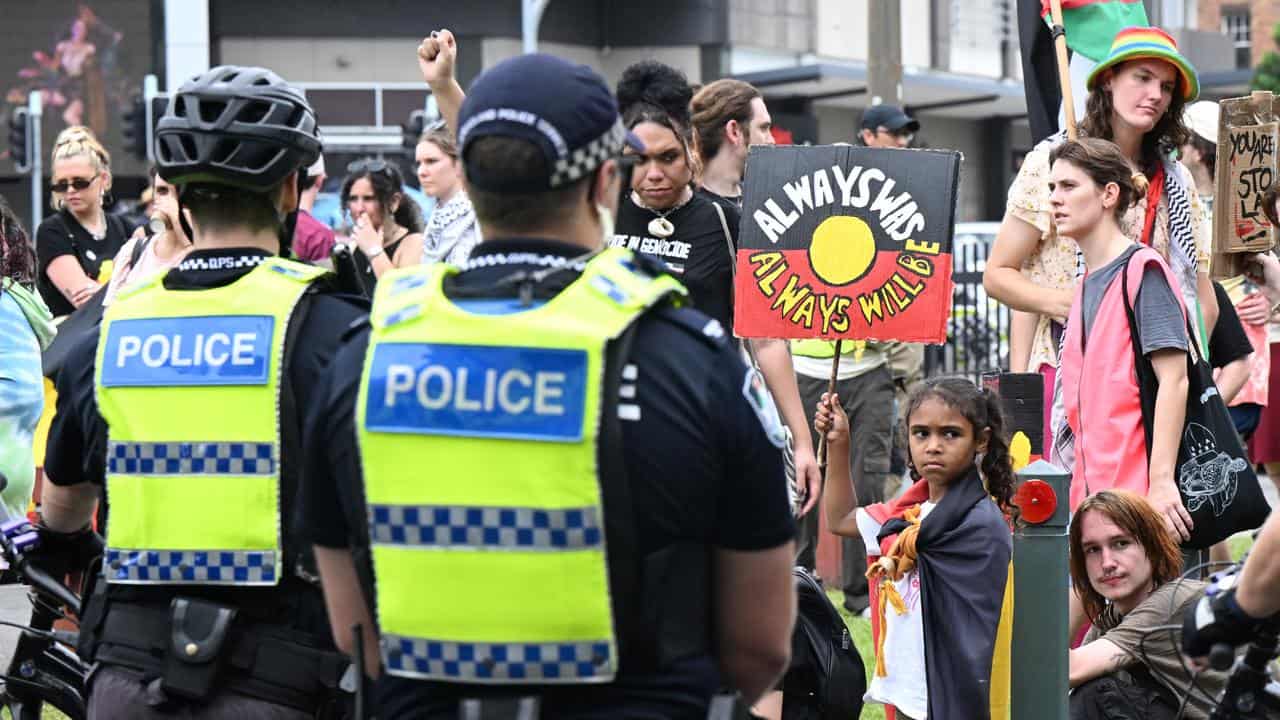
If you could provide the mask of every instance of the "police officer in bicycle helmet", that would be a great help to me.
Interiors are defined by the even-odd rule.
[[[359,301],[336,294],[325,271],[281,258],[281,225],[298,204],[297,173],[319,157],[317,118],[301,92],[267,69],[223,65],[187,81],[172,98],[155,134],[158,174],[176,186],[194,248],[178,266],[121,294],[105,313],[99,333],[82,338],[57,383],[58,407],[48,440],[42,534],[56,544],[71,545],[88,536],[95,501],[109,497],[103,561],[81,622],[81,655],[100,664],[90,681],[89,718],[121,718],[306,718],[339,716],[343,698],[338,686],[348,665],[331,644],[322,596],[289,519],[306,488],[298,437],[315,395],[306,392],[338,345],[343,329],[365,312]]]

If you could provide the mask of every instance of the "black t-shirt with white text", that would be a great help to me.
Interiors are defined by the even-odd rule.
[[[648,229],[649,222],[659,216],[654,212],[636,205],[630,193],[625,193],[619,207],[616,229],[611,245],[630,249],[642,255],[661,261],[688,288],[692,306],[717,320],[727,329],[732,327],[733,303],[733,257],[713,201],[697,193],[683,206],[666,216],[676,230],[670,238],[656,238]],[[731,209],[725,209],[725,218],[733,246],[736,250],[739,214]]]

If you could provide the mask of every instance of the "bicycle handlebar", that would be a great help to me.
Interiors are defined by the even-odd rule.
[[[0,551],[19,575],[38,591],[66,606],[78,617],[81,611],[81,601],[75,594],[59,581],[37,567],[33,566],[25,555],[23,549],[39,542],[37,533],[24,518],[0,525]],[[23,532],[24,528],[31,528]]]

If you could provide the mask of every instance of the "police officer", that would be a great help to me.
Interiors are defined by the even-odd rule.
[[[353,330],[320,390],[329,399],[307,427],[308,475],[321,480],[304,506],[338,644],[352,651],[354,625],[365,629],[366,672],[382,675],[375,690],[379,717],[456,718],[461,699],[537,704],[544,718],[703,718],[722,679],[754,701],[786,667],[794,609],[791,569],[794,524],[788,508],[780,448],[784,433],[761,378],[744,366],[720,325],[681,305],[685,290],[660,268],[623,249],[604,249],[622,183],[617,162],[625,143],[643,149],[622,127],[614,98],[595,72],[548,55],[525,55],[499,64],[477,78],[458,115],[459,145],[469,193],[485,238],[465,265],[410,268],[389,274],[379,285],[369,325]],[[377,614],[377,637],[366,596]]]
[[[43,497],[43,535],[56,547],[84,539],[100,486],[110,500],[103,570],[81,623],[81,655],[100,664],[92,677],[88,711],[91,718],[246,717],[311,718],[335,712],[341,678],[350,665],[331,646],[320,588],[302,571],[304,546],[285,528],[301,484],[298,435],[319,367],[333,354],[343,328],[362,315],[364,309],[328,292],[324,271],[279,258],[283,220],[298,205],[297,172],[313,163],[321,152],[315,114],[300,92],[263,68],[223,66],[197,76],[181,86],[158,125],[156,159],[160,176],[177,187],[194,248],[177,267],[121,294],[105,313],[100,333],[83,338],[57,382],[58,412],[50,433],[45,468],[51,483]]]

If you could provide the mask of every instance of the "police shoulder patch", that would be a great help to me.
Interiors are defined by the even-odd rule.
[[[771,443],[779,448],[784,448],[786,444],[786,429],[783,424],[776,406],[761,373],[753,367],[748,367],[744,376],[742,391],[744,397],[759,419],[763,428]]]
[[[656,309],[656,314],[701,340],[711,347],[718,348],[726,347],[730,341],[729,334],[719,322],[700,312],[687,307],[679,307],[665,302]]]

